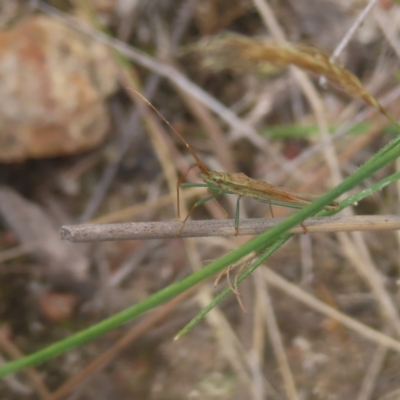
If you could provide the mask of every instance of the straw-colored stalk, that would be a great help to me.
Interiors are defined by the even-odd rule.
[[[305,71],[313,73],[319,76],[325,76],[328,81],[337,86],[350,95],[362,99],[371,106],[375,107],[391,121],[396,123],[381,104],[365,89],[357,77],[341,65],[330,61],[329,57],[316,48],[301,44],[286,44],[282,45],[270,42],[260,38],[249,38],[241,35],[228,33],[217,37],[204,39],[196,44],[189,47],[187,51],[199,53],[206,67],[216,70],[226,69],[237,70],[252,70],[265,71],[273,67],[285,68],[292,64]]]

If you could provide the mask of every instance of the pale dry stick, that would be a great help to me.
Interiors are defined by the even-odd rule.
[[[253,400],[263,400],[267,397],[265,392],[263,378],[263,373],[260,368],[258,361],[258,356],[251,348],[248,352],[247,357],[249,364],[251,368],[251,374],[253,378]]]
[[[287,398],[290,400],[296,400],[299,398],[295,382],[284,346],[283,341],[276,318],[272,302],[270,296],[268,286],[262,278],[262,273],[259,269],[254,272],[254,282],[257,288],[257,296],[259,296],[264,307],[264,312],[265,324],[267,328],[272,347],[282,376]]]
[[[159,240],[155,240],[147,244],[147,246],[140,246],[139,248],[135,248],[113,272],[106,283],[107,289],[111,287],[117,287],[124,282],[129,275],[131,275],[134,270],[141,266],[143,261],[151,254],[157,249],[158,249],[163,242]]]
[[[313,270],[314,270],[313,255],[313,243],[311,235],[301,235],[299,239],[300,250],[301,274],[300,282],[301,286],[306,287],[310,287],[314,279],[314,275]]]
[[[369,2],[363,10],[359,15],[351,26],[335,49],[330,59],[332,62],[336,61],[355,33],[357,29],[358,29],[372,9],[378,2],[380,0],[370,0]]]
[[[379,301],[382,315],[387,321],[390,324],[394,327],[396,335],[400,336],[400,320],[397,309],[385,287],[383,275],[376,268],[370,255],[369,249],[364,240],[360,232],[353,232],[351,235],[355,245],[345,245],[349,240],[348,236],[344,233],[336,233],[342,245],[345,253],[360,275],[364,277],[369,284],[373,292]]]
[[[400,205],[399,201],[400,197],[400,183],[398,180],[396,183],[397,198],[397,202],[398,206],[397,209],[400,213]],[[400,249],[400,231],[397,231],[396,234],[397,241],[398,245],[398,249]],[[395,167],[397,171],[400,171],[400,159],[397,159],[395,163]],[[398,266],[398,270],[400,273],[400,262]]]
[[[184,75],[174,68],[150,57],[146,54],[121,41],[79,23],[73,18],[66,14],[38,0],[38,9],[60,20],[65,24],[80,32],[105,44],[120,52],[129,59],[167,79],[175,85],[188,93],[219,116],[232,128],[243,132],[250,141],[264,152],[268,157],[274,160],[285,170],[285,165],[283,157],[271,150],[265,138],[261,138],[256,129],[246,123],[233,112],[213,97],[191,81]]]
[[[388,352],[387,347],[380,344],[375,350],[371,361],[369,362],[367,372],[364,377],[358,394],[356,400],[369,400],[372,398],[374,389],[376,385],[378,378],[383,366],[384,361]]]
[[[303,303],[320,313],[338,321],[346,327],[356,332],[361,336],[377,344],[385,346],[399,353],[400,353],[400,341],[394,339],[361,323],[339,311],[329,306],[283,278],[269,268],[262,268],[261,271],[268,284],[278,288],[290,296]]]
[[[394,27],[393,22],[387,17],[387,13],[383,12],[381,9],[377,8],[374,12],[374,17],[377,22],[379,27],[390,45],[395,52],[398,58],[400,58],[400,44],[397,35],[397,31]]]
[[[188,222],[181,234],[177,232],[182,222],[178,221],[125,223],[111,224],[93,224],[71,225],[62,226],[60,230],[60,238],[74,242],[88,242],[122,240],[139,240],[162,239],[185,237],[233,236],[235,232],[233,220],[197,220]],[[304,223],[309,233],[318,232],[363,231],[400,230],[400,216],[396,215],[376,216],[370,215],[346,217],[336,215],[331,217],[314,217],[307,219]],[[241,219],[240,235],[258,235],[282,222],[284,218]],[[295,227],[288,232],[292,233],[305,233],[301,227]]]
[[[267,2],[263,0],[253,0],[253,2],[260,15],[261,16],[265,26],[270,30],[273,36],[276,40],[282,44],[286,44],[286,40],[284,32],[280,26],[276,18],[275,18],[272,10]]]
[[[252,327],[252,334],[251,347],[249,357],[253,360],[252,364],[253,366],[252,373],[257,392],[260,393],[261,398],[264,399],[265,395],[263,387],[260,383],[260,375],[264,374],[265,346],[265,338],[266,336],[264,320],[264,307],[260,298],[258,295],[258,289],[257,285],[254,285],[255,293]],[[250,257],[254,258],[254,254],[250,253]],[[250,259],[248,264],[251,264],[251,259]],[[236,275],[241,275],[238,271]]]
[[[373,263],[369,252],[362,235],[358,232],[352,232],[352,241],[349,235],[342,233],[338,233],[338,238],[346,254],[358,271],[368,282],[379,301],[381,308],[382,314],[390,320],[395,328],[398,335],[400,335],[400,319],[396,309],[389,295],[385,289],[381,278]],[[322,103],[317,92],[309,80],[302,71],[295,70],[296,76],[303,78],[298,82],[306,89],[305,93],[310,95],[309,99],[315,111],[322,135],[328,135],[327,124],[324,116]],[[277,22],[273,13],[266,0],[254,0],[255,3],[261,3],[264,5],[262,9],[263,13],[263,17],[268,17],[269,23],[273,22],[270,27],[271,30],[276,39],[284,42],[285,38],[284,34]],[[332,146],[324,149],[335,185],[341,183],[341,175],[337,158]],[[364,93],[361,97],[368,103],[374,106],[390,119],[387,113],[380,104],[361,87],[357,89]],[[348,216],[352,214],[349,207],[343,213]],[[333,73],[336,73],[334,69]]]

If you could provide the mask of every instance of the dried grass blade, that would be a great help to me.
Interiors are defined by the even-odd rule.
[[[256,70],[260,72],[271,71],[271,66],[281,68],[293,65],[305,71],[313,73],[319,76],[325,76],[328,81],[342,89],[346,93],[354,97],[363,99],[368,104],[376,108],[392,122],[399,127],[398,123],[376,99],[367,91],[357,77],[340,64],[331,61],[328,56],[316,48],[301,44],[288,44],[282,45],[268,41],[262,38],[251,38],[236,34],[227,33],[216,37],[205,39],[187,48],[187,52],[195,52],[201,56],[204,66],[214,70],[228,69],[240,71],[252,71]]]

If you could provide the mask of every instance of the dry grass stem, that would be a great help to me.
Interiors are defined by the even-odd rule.
[[[258,286],[257,295],[260,296],[260,301],[262,302],[264,311],[265,324],[268,331],[270,340],[280,372],[282,376],[287,398],[291,400],[296,400],[299,398],[293,375],[284,346],[282,336],[276,319],[275,314],[267,285],[263,282],[261,271],[255,271],[255,276],[254,283]]]
[[[362,99],[368,104],[374,107],[391,120],[385,108],[365,89],[357,77],[341,65],[330,61],[329,57],[316,48],[301,44],[283,44],[271,43],[261,38],[249,38],[241,35],[228,33],[212,39],[207,38],[192,46],[188,50],[195,51],[202,56],[205,67],[218,70],[227,69],[262,72],[268,70],[269,66],[283,68],[293,65],[304,71],[310,72],[318,76],[325,76],[333,84],[339,87],[349,95]]]
[[[271,270],[267,268],[263,268],[262,271],[264,277],[269,284],[278,288],[294,298],[307,305],[313,309],[325,315],[338,321],[348,328],[356,332],[365,338],[370,340],[376,343],[387,347],[395,351],[400,353],[400,342],[388,336],[365,325],[320,301],[295,285],[287,281]]]
[[[352,25],[348,30],[340,42],[335,49],[330,59],[332,61],[336,60],[340,55],[348,44],[351,39],[354,35],[357,30],[361,25],[375,5],[377,4],[379,0],[370,0],[369,2],[356,19]]]
[[[386,347],[380,344],[376,349],[374,353],[371,361],[369,365],[366,373],[362,382],[361,387],[356,400],[370,400],[372,397],[375,388],[377,384],[377,380],[382,369],[384,361],[388,352]]]
[[[400,337],[400,319],[396,305],[394,304],[391,296],[386,288],[382,274],[376,267],[371,256],[369,249],[361,233],[359,232],[353,232],[349,234],[351,239],[349,241],[349,237],[345,232],[340,232],[336,234],[342,246],[344,252],[362,278],[363,277],[371,288],[379,303],[381,315],[393,328],[396,335]]]

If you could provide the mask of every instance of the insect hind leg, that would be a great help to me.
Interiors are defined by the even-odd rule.
[[[218,201],[216,198],[218,196],[224,192],[221,190],[214,190],[214,191],[210,188],[207,189],[207,190],[210,195],[218,194],[212,199],[216,204],[222,212],[223,213],[225,218],[229,217],[227,212],[224,208]]]
[[[212,192],[213,194],[207,197],[196,202],[192,207],[190,211],[184,220],[179,228],[178,233],[180,235],[187,221],[192,214],[195,209],[200,206],[211,200],[215,199],[217,197],[221,194],[222,194],[222,191],[217,191],[219,192]]]
[[[198,166],[197,162],[196,164],[191,165],[186,172],[182,175],[177,183],[177,215],[179,219],[180,217],[180,189],[183,182],[186,178],[189,172],[194,168]]]
[[[238,236],[239,232],[239,225],[240,207],[240,201],[242,197],[240,194],[237,199],[235,214],[235,220],[234,224],[235,232],[235,236]]]

